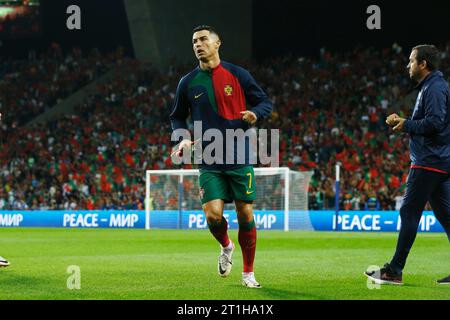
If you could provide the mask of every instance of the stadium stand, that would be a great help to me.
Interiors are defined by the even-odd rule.
[[[173,64],[166,73],[115,53],[104,55],[95,50],[85,57],[76,49],[65,55],[56,47],[44,54],[26,61],[2,61],[0,68],[2,98],[0,108],[5,120],[1,123],[0,150],[0,209],[142,209],[145,192],[145,169],[177,168],[170,161],[171,149],[169,115],[178,81],[192,66]],[[314,170],[309,196],[309,207],[316,210],[334,208],[334,165],[341,162],[341,210],[397,209],[401,199],[409,161],[408,136],[393,134],[384,123],[388,112],[395,111],[408,117],[411,107],[403,98],[412,94],[413,84],[408,78],[406,70],[408,53],[394,45],[381,51],[370,48],[358,48],[344,53],[332,52],[322,49],[318,58],[285,56],[262,62],[238,62],[251,71],[273,101],[275,110],[271,118],[261,123],[260,127],[281,129],[280,150],[280,164],[295,170]],[[97,93],[88,95],[83,103],[76,108],[74,113],[42,124],[23,125],[112,67],[117,68],[113,79],[97,86]],[[441,68],[445,75],[450,74],[450,42],[440,46],[443,50]],[[166,204],[156,202],[158,206],[177,207],[177,199],[169,197]]]
[[[38,115],[44,112],[72,93],[76,91],[110,69],[116,54],[102,54],[97,50],[93,50],[85,55],[80,49],[74,48],[70,53],[64,54],[57,43],[54,43],[48,51],[38,55],[35,51],[30,53],[27,60],[15,60],[9,59],[1,60],[0,71],[0,89],[1,95],[0,106],[4,114],[14,113],[14,117],[5,117],[5,121],[10,125],[19,126],[23,125]]]

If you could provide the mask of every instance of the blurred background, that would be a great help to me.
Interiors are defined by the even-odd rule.
[[[99,0],[91,1],[42,0],[0,1],[0,111],[3,115],[0,131],[0,210],[95,209],[143,209],[146,169],[178,168],[171,163],[170,125],[168,120],[178,80],[197,65],[191,46],[191,30],[198,24],[214,25],[222,37],[221,58],[247,68],[268,94],[274,105],[274,114],[258,126],[281,129],[280,164],[293,170],[313,172],[309,193],[309,208],[317,210],[334,208],[334,164],[342,164],[340,208],[344,210],[397,210],[400,206],[409,165],[408,136],[390,132],[384,122],[387,115],[394,111],[409,117],[415,98],[414,83],[409,79],[406,69],[411,48],[417,44],[433,43],[441,50],[441,70],[447,79],[450,73],[450,21],[448,17],[449,2],[431,0],[421,5],[405,1],[294,1],[244,0],[183,2],[171,0]],[[366,27],[367,7],[375,3],[381,8],[381,30],[370,30]],[[66,11],[69,5],[78,5],[81,11],[81,30],[69,30],[65,24],[70,15]],[[170,193],[154,199],[155,208],[177,208],[178,198]]]

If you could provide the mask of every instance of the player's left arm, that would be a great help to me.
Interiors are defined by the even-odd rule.
[[[272,103],[264,91],[257,83],[250,73],[242,68],[240,79],[242,87],[244,91],[245,97],[247,102],[251,108],[249,110],[241,112],[243,116],[243,120],[250,122],[252,124],[258,120],[263,119],[269,116],[273,109]]]
[[[430,86],[426,95],[424,98],[425,102],[424,118],[419,120],[403,120],[401,131],[414,134],[423,135],[438,133],[442,131],[445,127],[445,121],[447,112],[446,93],[444,86]]]

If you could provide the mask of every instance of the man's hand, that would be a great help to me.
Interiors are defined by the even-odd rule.
[[[390,115],[386,118],[386,124],[388,124],[390,126],[394,126],[396,123],[396,119],[400,117],[395,113],[394,113]]]
[[[406,119],[398,117],[399,118],[395,118],[395,124],[394,122],[395,126],[393,128],[394,133],[395,132],[402,131],[404,123],[406,120]]]
[[[239,113],[242,115],[242,119],[250,124],[254,124],[257,120],[257,116],[251,111],[243,111]]]
[[[386,118],[386,124],[387,124],[392,127],[393,127],[393,131],[396,132],[402,131],[404,123],[407,120],[405,119],[400,117],[395,113],[393,113]]]
[[[200,140],[192,141],[188,139],[183,139],[178,146],[178,148],[172,152],[171,157],[175,156],[173,155],[181,156],[183,152],[187,151],[190,152],[191,148],[191,146],[196,144]]]

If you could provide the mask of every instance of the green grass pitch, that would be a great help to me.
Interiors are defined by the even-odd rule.
[[[404,286],[383,286],[379,289],[368,289],[367,280],[363,273],[369,265],[382,265],[392,257],[397,237],[397,233],[372,233],[259,231],[255,264],[255,273],[259,282],[263,285],[263,289],[247,289],[240,285],[242,258],[239,245],[235,251],[232,275],[227,278],[218,277],[217,270],[218,244],[207,230],[149,230],[76,229],[4,228],[0,230],[0,254],[10,260],[12,266],[0,269],[0,300],[9,299],[149,299],[180,300],[189,299],[214,300],[315,299],[450,299],[450,286],[436,285],[434,280],[450,274],[450,253],[448,240],[443,233],[435,234],[419,233],[404,272]],[[71,290],[67,289],[67,279],[72,275],[66,272],[69,265],[80,266],[81,290]],[[237,231],[230,231],[231,238],[237,243]]]

